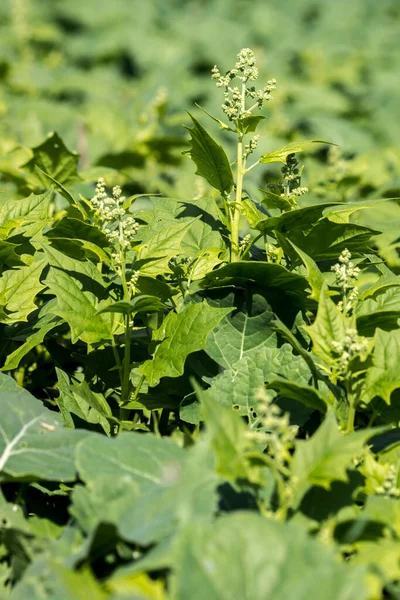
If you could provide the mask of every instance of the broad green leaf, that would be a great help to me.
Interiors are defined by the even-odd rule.
[[[361,393],[361,398],[363,402],[367,403],[377,396],[381,397],[387,404],[390,404],[390,397],[392,392],[400,387],[400,372],[399,368],[400,360],[400,329],[388,332],[377,329],[375,334],[373,356],[373,365],[368,369]]]
[[[72,277],[66,272],[51,266],[45,282],[57,300],[52,310],[52,313],[62,318],[67,322],[71,329],[71,339],[74,344],[79,338],[86,343],[91,344],[112,338],[113,333],[113,321],[111,316],[98,314],[100,307],[96,295],[90,291],[83,291],[82,284],[77,278]]]
[[[19,244],[17,244],[1,240],[0,241],[0,266],[7,265],[9,267],[20,266],[23,262],[20,257],[16,252],[15,249],[18,248]]]
[[[277,389],[284,396],[295,399],[306,405],[325,412],[326,405],[314,389],[306,387],[311,374],[308,368],[300,357],[293,356],[291,347],[287,344],[279,348],[264,346],[248,351],[241,359],[234,363],[222,373],[213,378],[210,388],[203,392],[203,396],[212,398],[215,403],[234,408],[239,414],[250,418],[257,410],[259,391],[264,388],[264,383],[276,382],[277,378],[282,382],[282,390],[278,389],[272,385],[272,389]],[[303,389],[303,395],[299,392],[295,398],[290,386],[293,379]],[[289,390],[289,394],[284,393]],[[306,394],[309,389],[310,393]]]
[[[295,482],[294,487],[293,502],[295,507],[310,487],[314,485],[329,489],[332,482],[336,480],[347,481],[347,469],[351,466],[353,458],[361,453],[364,443],[377,432],[369,428],[345,435],[339,430],[334,413],[329,411],[322,424],[313,436],[307,440],[300,440],[296,442],[294,458],[291,467],[291,475]]]
[[[7,356],[5,363],[2,369],[4,371],[15,369],[19,366],[20,361],[34,348],[41,344],[48,333],[60,324],[60,319],[50,314],[46,314],[37,321],[38,322],[33,324],[32,329],[33,333],[29,335],[21,346]]]
[[[364,570],[340,563],[332,552],[306,533],[304,529],[291,523],[284,523],[247,512],[236,512],[211,523],[195,522],[182,533],[172,583],[175,600],[230,600],[234,599],[259,600],[308,600],[322,597],[326,600],[364,600],[368,598],[364,584]]]
[[[188,113],[193,123],[193,128],[185,127],[189,132],[191,136],[191,149],[185,153],[194,161],[197,167],[196,174],[205,178],[211,186],[218,190],[223,194],[230,192],[233,186],[233,178],[229,160],[221,146],[217,144],[202,126],[190,113]]]
[[[82,282],[83,288],[85,290],[91,291],[101,298],[105,297],[105,290],[106,284],[100,272],[92,262],[87,260],[84,261],[75,259],[70,257],[53,247],[43,243],[42,247],[47,257],[49,263],[52,267],[69,272],[70,275],[75,276]]]
[[[182,243],[187,233],[196,219],[173,221],[166,226],[165,222],[160,221],[155,232],[153,223],[139,231],[143,236],[139,245],[136,247],[138,260],[137,265],[140,270],[141,275],[154,276],[172,272],[168,265],[171,258],[182,253]]]
[[[268,209],[274,209],[276,208],[282,211],[288,211],[293,208],[289,201],[284,197],[274,193],[268,190],[260,189],[264,196],[261,201],[263,206]]]
[[[94,226],[77,219],[68,217],[64,217],[51,229],[45,235],[51,242],[53,246],[57,247],[57,243],[61,240],[61,244],[67,241],[70,243],[74,240],[78,241],[81,246],[95,253],[102,261],[109,262],[109,257],[103,249],[109,247],[109,243],[104,233]]]
[[[93,424],[99,424],[107,435],[110,435],[111,429],[110,423],[114,420],[110,406],[102,394],[93,392],[85,381],[78,383],[70,383],[68,376],[62,371],[56,368],[58,382],[59,396],[56,401],[64,418],[65,426],[74,427],[73,421],[70,416],[70,413],[75,414],[84,421]]]
[[[280,162],[286,165],[287,157],[291,154],[307,150],[310,150],[314,144],[318,143],[327,144],[331,143],[321,140],[312,140],[306,141],[292,142],[272,152],[264,154],[260,157],[260,162],[265,163],[269,163]]]
[[[335,304],[328,295],[327,289],[325,286],[321,291],[317,315],[314,322],[311,326],[304,326],[304,328],[311,339],[313,344],[312,350],[315,355],[328,365],[333,365],[335,362],[334,353],[332,345],[333,341],[341,341],[346,334],[346,331],[349,327],[349,323],[345,316],[339,310]]]
[[[49,205],[53,194],[51,189],[40,195],[32,194],[26,198],[22,199],[13,199],[0,202],[0,237],[6,237],[12,231],[23,224],[32,223],[38,223],[44,226],[49,213]]]
[[[240,211],[247,221],[252,229],[257,229],[262,231],[264,227],[267,220],[266,215],[261,212],[256,206],[253,201],[248,198],[243,198],[240,204]]]
[[[213,285],[244,284],[255,283],[259,288],[268,292],[274,290],[286,295],[290,298],[292,304],[301,306],[307,303],[307,295],[306,291],[308,284],[306,279],[302,276],[288,270],[284,267],[278,264],[259,261],[242,261],[228,264],[213,271],[206,276],[206,281]]]
[[[38,179],[38,172],[34,169],[37,166],[48,175],[57,180],[60,184],[64,184],[69,181],[78,179],[77,168],[79,159],[79,155],[75,152],[69,151],[62,140],[56,132],[52,132],[43,143],[31,149],[34,156],[22,167],[31,172],[35,180]]]
[[[0,301],[6,309],[8,317],[4,320],[9,323],[19,321],[26,321],[29,314],[37,308],[35,301],[37,294],[46,287],[40,280],[43,270],[47,263],[46,259],[41,258],[37,255],[37,259],[29,265],[14,269],[5,271],[0,279]]]
[[[188,451],[177,448],[175,452],[168,440],[158,440],[152,435],[129,434],[120,445],[121,435],[115,443],[95,447],[101,452],[99,459],[104,456],[103,452],[107,449],[106,463],[112,465],[116,461],[120,462],[120,453],[117,449],[122,445],[128,455],[123,457],[123,469],[126,473],[121,477],[120,468],[114,468],[114,474],[104,475],[102,468],[99,472],[95,480],[90,482],[87,488],[77,487],[72,495],[73,501],[71,512],[85,531],[89,532],[101,522],[113,523],[123,539],[143,545],[148,545],[175,533],[177,527],[190,522],[195,518],[208,517],[214,512],[217,502],[216,488],[220,481],[213,471],[212,453],[203,442]],[[85,458],[85,475],[89,461]],[[90,453],[89,460],[97,460]]]
[[[61,183],[44,171],[37,165],[35,165],[35,169],[39,174],[39,176],[44,177],[50,181],[61,196],[62,196],[69,202],[71,206],[78,208],[81,213],[83,217],[87,217],[88,213],[87,208],[81,200],[76,200],[72,195]]]
[[[356,308],[357,324],[361,331],[367,335],[373,335],[377,327],[388,331],[392,329],[397,329],[398,323],[400,316],[400,281],[394,279],[382,283],[373,285],[370,291],[368,287],[360,296],[360,300],[357,304]]]
[[[58,556],[51,556],[47,553],[43,553],[36,558],[28,567],[24,576],[13,589],[9,600],[84,600],[90,598],[90,600],[105,600],[107,596],[93,574],[86,568],[76,571],[62,564]]]
[[[238,414],[216,402],[213,398],[206,394],[196,385],[195,387],[196,393],[201,403],[202,412],[210,445],[214,453],[216,462],[215,470],[224,478],[230,480],[247,480],[256,483],[260,483],[260,466],[253,467],[249,458],[249,451],[252,445],[246,436],[248,430],[245,424]]]
[[[279,378],[268,382],[267,388],[274,390],[283,396],[297,401],[310,408],[317,410],[322,413],[326,413],[327,408],[329,405],[329,400],[316,389],[306,385],[302,385],[297,382]]]
[[[343,209],[343,205],[335,202],[323,203],[285,212],[277,217],[268,218],[263,226],[263,233],[278,233],[292,242],[299,248],[308,254],[314,261],[332,259],[337,259],[345,247],[352,252],[371,252],[368,243],[371,237],[380,232],[348,221],[349,215],[366,207],[363,203],[345,204],[347,212]]]
[[[6,480],[10,477],[24,481],[42,479],[52,481],[74,481],[76,472],[75,463],[75,449],[77,442],[89,434],[85,431],[72,431],[64,430],[57,413],[46,408],[28,392],[18,386],[12,378],[0,373],[0,403],[1,407],[0,446],[0,478]]]
[[[116,312],[125,315],[135,315],[144,312],[156,312],[165,309],[166,305],[160,301],[158,297],[147,295],[139,295],[130,300],[122,300],[111,304],[100,310],[98,314]]]
[[[205,350],[210,357],[223,367],[229,368],[246,356],[252,356],[265,347],[276,347],[276,337],[271,326],[274,316],[271,308],[262,296],[255,295],[251,298],[251,311],[234,310],[234,298],[231,294],[217,304],[225,308],[231,307],[231,314],[227,314],[209,335]]]
[[[162,377],[177,377],[183,374],[185,361],[190,353],[203,349],[206,345],[208,336],[218,324],[232,309],[228,308],[212,308],[205,302],[189,305],[180,313],[170,312],[164,320],[160,328],[153,333],[153,342],[161,342],[156,347],[153,358],[146,361],[140,368],[140,372],[145,375],[151,388],[157,385]]]
[[[238,121],[238,129],[244,134],[255,133],[256,130],[260,122],[267,118],[263,115],[253,115],[243,118]]]

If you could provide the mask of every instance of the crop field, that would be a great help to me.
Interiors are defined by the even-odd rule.
[[[400,600],[400,5],[398,0],[279,0],[1,0],[0,15],[0,600]]]

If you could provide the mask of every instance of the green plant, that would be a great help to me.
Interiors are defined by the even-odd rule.
[[[223,129],[236,135],[236,160],[232,169],[228,154],[192,115],[189,155],[213,192],[183,199],[123,193],[112,173],[104,172],[93,191],[78,166],[78,158],[55,133],[31,150],[17,177],[35,192],[26,197],[0,200],[0,324],[2,372],[0,376],[0,573],[6,598],[76,599],[82,592],[94,598],[227,600],[236,596],[251,599],[329,597],[334,599],[398,597],[399,580],[399,424],[400,296],[399,278],[379,255],[379,232],[358,222],[363,211],[380,210],[387,200],[319,202],[302,187],[296,153],[323,147],[311,142],[294,142],[264,154],[248,168],[247,159],[257,148],[253,135],[263,118],[245,107],[246,97],[262,104],[275,84],[272,80],[260,91],[247,86],[256,75],[254,54],[247,49],[240,52],[236,66],[224,78],[215,67],[212,75],[225,90],[224,110],[231,124],[212,117]],[[264,165],[264,187],[258,194],[245,191],[242,178],[257,164]],[[230,85],[236,75],[242,78],[239,93]]]

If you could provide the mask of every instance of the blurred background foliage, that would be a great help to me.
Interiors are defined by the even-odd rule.
[[[311,201],[345,200],[400,196],[400,55],[398,48],[400,28],[400,3],[396,0],[301,0],[153,0],[146,2],[135,0],[1,0],[0,13],[0,197],[21,196],[38,189],[38,181],[23,167],[33,156],[31,148],[41,144],[50,131],[56,130],[70,150],[80,153],[80,186],[82,193],[101,174],[109,184],[122,183],[130,193],[155,192],[180,198],[198,196],[209,192],[195,175],[192,163],[182,155],[188,136],[182,125],[188,123],[187,108],[221,141],[224,137],[194,104],[198,103],[221,118],[221,95],[209,77],[215,62],[223,72],[232,67],[239,49],[250,46],[257,54],[261,82],[275,76],[278,82],[273,101],[268,106],[268,118],[258,130],[262,134],[259,150],[264,153],[291,140],[309,138],[329,140],[339,146],[325,147],[306,160],[304,183],[311,189]],[[379,214],[364,213],[359,219],[385,232],[376,243],[393,268],[400,267],[397,249],[400,209],[396,201],[380,205]],[[252,171],[253,182],[248,186],[252,193],[274,176],[273,167]]]

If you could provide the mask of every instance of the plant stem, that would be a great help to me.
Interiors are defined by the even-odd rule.
[[[121,402],[122,404],[128,401],[129,389],[130,360],[130,319],[129,315],[126,315],[125,320],[125,343],[123,365],[123,377],[122,381]]]
[[[351,383],[347,380],[345,384],[347,398],[349,403],[349,409],[347,425],[346,429],[346,433],[350,433],[354,431],[354,425],[356,410],[356,397],[351,392]]]
[[[237,153],[237,166],[236,189],[236,199],[231,229],[231,262],[238,262],[240,257],[239,244],[239,234],[240,212],[240,205],[242,200],[243,182],[246,166],[246,160],[243,154],[243,140],[244,134],[238,130]],[[246,84],[242,82],[242,110],[245,111],[245,100]]]

